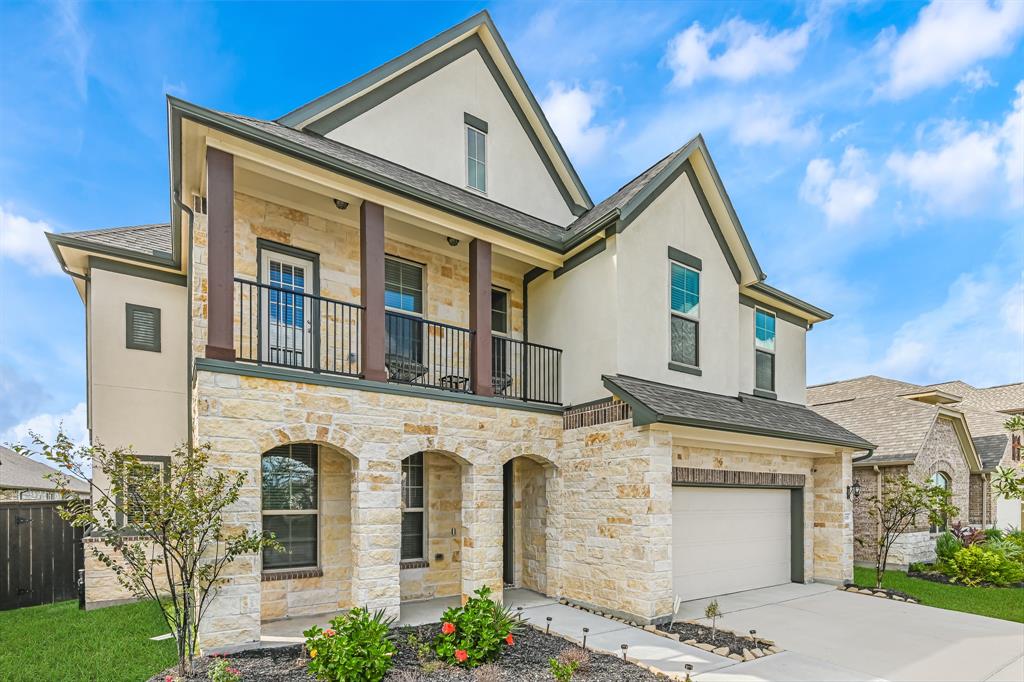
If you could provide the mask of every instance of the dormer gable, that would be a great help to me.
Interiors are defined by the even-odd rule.
[[[477,191],[495,201],[564,227],[593,204],[488,14],[485,10],[374,70],[278,119],[278,123],[339,141],[455,185]]]

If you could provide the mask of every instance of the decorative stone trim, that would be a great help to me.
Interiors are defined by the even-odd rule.
[[[673,485],[712,485],[758,487],[801,488],[805,486],[805,474],[796,474],[771,472],[737,471],[684,467],[672,467]]]
[[[735,661],[750,661],[784,651],[771,640],[759,636],[750,643],[758,645],[748,649],[744,647],[742,655],[730,652],[728,647],[713,644],[692,639],[682,641],[679,634],[660,629],[656,624],[641,624],[636,621],[612,615],[603,611],[582,606],[564,598],[560,598],[558,603],[580,610],[584,611],[619,622],[674,641],[680,641],[684,644],[698,648]],[[752,639],[749,634],[739,633],[719,626],[718,631],[724,633],[728,633],[738,638]],[[706,627],[706,625],[693,620],[675,621]],[[652,671],[664,674],[664,672],[651,667]]]
[[[323,577],[323,570],[320,568],[309,569],[263,572],[261,578],[262,582],[267,582],[283,580]]]
[[[412,569],[416,569],[427,568],[430,566],[429,561],[425,560],[412,560],[408,561],[402,561],[400,564],[400,570]]]
[[[919,604],[918,600],[905,593],[893,590],[862,587],[855,584],[839,585],[836,589],[843,591],[899,601],[914,604]]]

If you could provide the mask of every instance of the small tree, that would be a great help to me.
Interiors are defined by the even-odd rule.
[[[717,642],[717,619],[723,616],[718,604],[717,600],[713,600],[706,606],[704,616],[712,621],[712,642]]]
[[[1024,470],[1019,462],[1016,467],[1000,467],[997,471],[992,483],[993,488],[1002,498],[1024,501]],[[1004,427],[1017,442],[1013,447],[1018,448],[1017,453],[1019,459],[1020,447],[1019,443],[1024,433],[1024,416],[1016,415],[1004,422]]]
[[[891,548],[898,538],[917,522],[918,516],[926,516],[930,524],[940,526],[951,516],[955,516],[960,511],[951,502],[951,495],[948,490],[929,484],[918,484],[905,475],[884,478],[881,495],[868,496],[869,514],[876,521],[878,528],[875,550],[875,588],[881,588],[885,569]]]
[[[209,445],[178,447],[171,455],[169,467],[161,471],[139,460],[130,449],[107,450],[101,446],[76,448],[62,430],[52,445],[31,434],[38,453],[18,444],[14,449],[23,455],[40,454],[60,468],[49,476],[67,503],[58,510],[62,518],[104,541],[90,544],[94,556],[114,572],[120,584],[138,598],[159,602],[165,620],[177,642],[179,675],[192,674],[200,624],[216,595],[225,568],[241,555],[255,553],[266,547],[280,548],[279,543],[255,530],[225,528],[223,513],[237,501],[246,477],[245,473],[208,472]],[[72,492],[68,473],[89,481],[93,501],[77,499]],[[92,479],[99,472],[110,485],[98,487]],[[83,463],[91,460],[93,477],[88,476]]]

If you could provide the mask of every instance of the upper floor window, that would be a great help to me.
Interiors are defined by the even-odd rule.
[[[491,294],[492,304],[491,309],[492,318],[491,322],[492,326],[492,332],[503,334],[508,334],[508,291],[501,289],[493,288]]]
[[[284,546],[284,551],[263,549],[263,568],[268,570],[317,567],[318,560],[318,446],[310,444],[293,444],[275,448],[266,452],[262,458],[261,476],[262,480],[262,517],[264,531],[274,533],[276,540]]]
[[[700,275],[698,271],[675,262],[671,262],[670,286],[671,290],[670,302],[671,314],[671,360],[675,362],[695,367],[699,366],[699,323]]]
[[[390,257],[386,257],[385,262],[385,305],[389,308],[419,315],[423,314],[423,266],[412,262]]]
[[[775,354],[776,320],[775,315],[760,309],[755,309],[755,387],[760,390],[775,392]]]
[[[486,132],[472,125],[466,124],[467,174],[467,186],[482,192],[487,192],[486,171]]]

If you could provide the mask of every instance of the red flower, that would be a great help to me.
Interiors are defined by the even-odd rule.
[[[336,631],[330,628],[329,628],[324,631],[324,635],[329,638],[329,637],[333,637],[336,633]]]
[[[454,655],[456,659],[460,662],[465,662],[468,658],[468,653],[464,650],[459,649],[455,651]]]
[[[173,682],[173,678],[171,675],[167,675],[166,677],[165,675],[165,682]]]
[[[441,629],[442,634],[447,635],[454,633],[456,629],[454,624],[450,622],[444,622]]]
[[[506,636],[505,640],[508,645],[514,645],[514,640],[513,635],[511,632]]]

